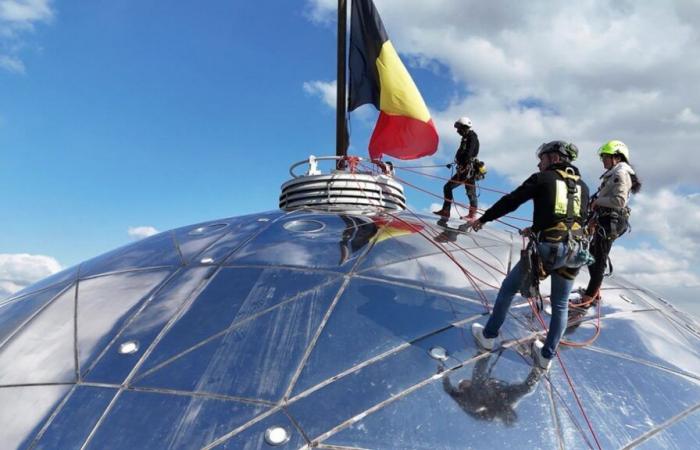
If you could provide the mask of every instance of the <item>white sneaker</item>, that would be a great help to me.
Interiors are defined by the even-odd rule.
[[[495,338],[486,338],[483,334],[484,326],[478,323],[473,323],[471,329],[476,342],[479,347],[486,350],[493,350],[495,343]]]
[[[534,360],[535,365],[540,368],[545,370],[549,370],[552,360],[544,357],[542,354],[542,350],[544,346],[544,343],[538,339],[535,339],[532,344],[532,356]]]

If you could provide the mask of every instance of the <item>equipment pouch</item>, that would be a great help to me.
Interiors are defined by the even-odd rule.
[[[595,260],[589,249],[588,241],[585,239],[579,239],[569,238],[567,244],[567,251],[565,267],[572,268],[578,268],[583,266],[592,264]]]

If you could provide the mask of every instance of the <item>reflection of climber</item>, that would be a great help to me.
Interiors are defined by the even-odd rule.
[[[437,223],[442,229],[441,233],[435,237],[435,241],[440,243],[455,242],[460,233],[466,233],[469,228],[469,224],[465,223],[461,225],[456,228],[449,227],[448,224],[447,219],[440,219]]]
[[[347,261],[351,255],[362,249],[376,234],[379,228],[375,222],[359,216],[354,216],[340,215],[340,217],[346,225],[346,228],[343,230],[340,243],[340,257],[339,266]]]
[[[499,420],[511,427],[517,420],[517,414],[515,410],[520,400],[525,396],[533,392],[540,377],[543,372],[538,369],[533,368],[523,382],[515,384],[510,384],[501,380],[490,378],[490,371],[487,364],[493,355],[489,353],[488,357],[481,358],[475,363],[471,380],[466,379],[460,380],[457,386],[453,386],[447,374],[443,378],[443,388],[465,412],[476,419],[488,421]],[[437,370],[442,372],[442,367]]]

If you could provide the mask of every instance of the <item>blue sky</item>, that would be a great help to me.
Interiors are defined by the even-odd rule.
[[[274,1],[252,2],[211,1],[202,9],[197,2],[56,2],[54,19],[48,24],[37,24],[22,55],[26,69],[24,74],[0,71],[0,146],[3,154],[0,187],[5,194],[6,214],[0,245],[3,251],[52,254],[67,265],[127,241],[126,228],[144,223],[163,229],[207,219],[275,208],[279,185],[286,180],[288,165],[313,151],[328,152],[333,147],[333,112],[301,89],[305,79],[333,76],[334,41],[328,29],[312,26],[296,4]]]
[[[310,155],[333,154],[335,142],[332,85],[335,79],[335,0],[283,1],[261,0],[254,2],[212,0],[205,2],[0,0],[0,190],[2,197],[0,255],[44,255],[64,268],[133,240],[128,229],[141,226],[164,230],[192,223],[276,208],[280,185],[287,180],[289,165]],[[648,5],[620,7],[616,2],[588,2],[581,6],[486,7],[478,2],[444,1],[440,9],[420,1],[376,0],[389,34],[423,94],[441,134],[440,152],[418,164],[445,163],[452,158],[458,139],[451,125],[458,116],[472,116],[490,172],[483,185],[508,191],[537,168],[533,152],[541,142],[554,139],[572,139],[583,151],[580,165],[593,190],[601,169],[594,150],[607,139],[620,138],[632,146],[635,165],[646,183],[637,208],[646,218],[660,212],[659,202],[680,204],[650,225],[640,219],[621,246],[618,266],[638,276],[636,280],[682,296],[699,287],[697,231],[668,218],[674,215],[700,217],[696,162],[677,168],[672,151],[698,143],[700,97],[679,89],[684,77],[695,81],[700,71],[692,62],[700,41],[690,19],[700,16],[698,9],[681,1],[660,10]],[[363,156],[376,113],[364,108],[352,116],[352,151]],[[437,201],[407,188],[411,206],[425,212]],[[439,194],[442,182],[408,177]],[[670,243],[666,226],[683,240]],[[482,202],[489,205],[498,198],[484,192]],[[662,145],[670,150],[664,159],[655,150]],[[668,73],[670,63],[684,74]],[[577,27],[565,25],[575,16]]]

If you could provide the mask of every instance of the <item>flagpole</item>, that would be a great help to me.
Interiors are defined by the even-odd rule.
[[[346,39],[347,0],[338,0],[337,59],[337,91],[336,114],[336,156],[347,156],[348,138],[346,124]],[[341,169],[344,165],[340,160],[337,168]]]

